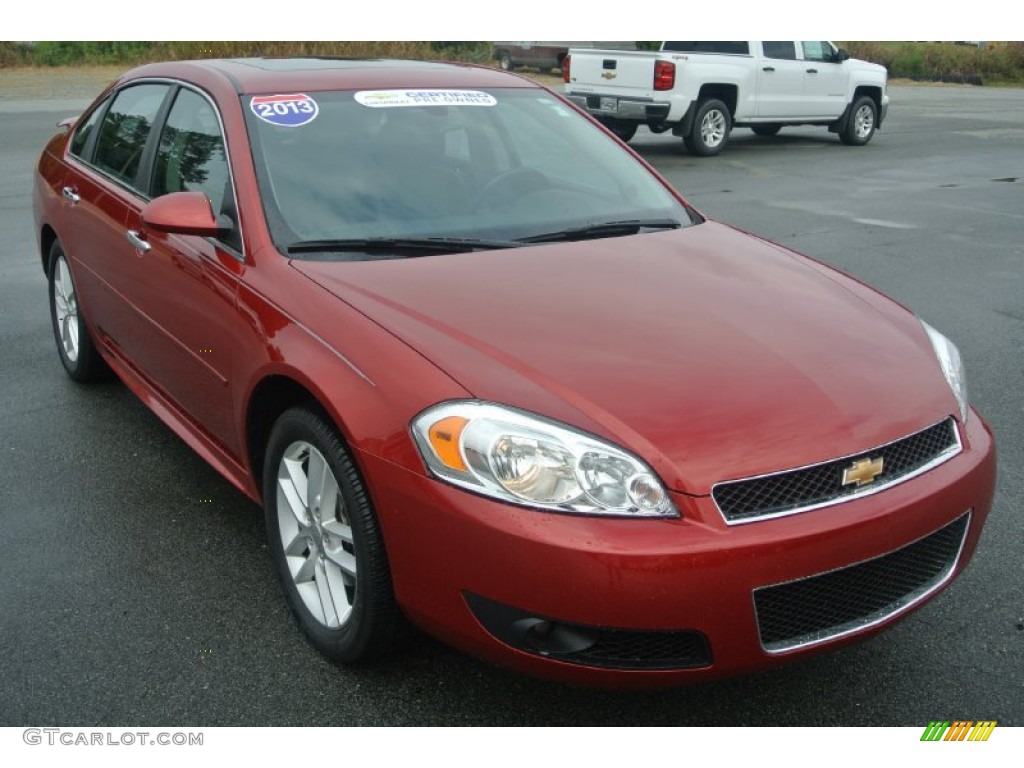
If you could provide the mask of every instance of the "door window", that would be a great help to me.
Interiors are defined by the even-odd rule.
[[[125,88],[116,96],[101,125],[94,162],[97,167],[129,185],[134,184],[147,140],[155,119],[169,87],[161,84],[144,84]]]
[[[803,59],[810,61],[831,62],[834,58],[834,50],[830,42],[826,41],[802,41]]]
[[[787,60],[796,60],[796,49],[794,41],[778,41],[774,42],[766,41],[762,43],[764,56],[767,58]]]

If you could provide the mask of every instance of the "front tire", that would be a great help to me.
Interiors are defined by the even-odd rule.
[[[866,145],[873,135],[877,126],[877,107],[874,100],[868,96],[862,96],[854,101],[846,127],[838,136],[845,145],[858,146]]]
[[[713,156],[719,154],[728,142],[732,126],[731,115],[725,103],[718,99],[707,99],[698,106],[691,132],[684,140],[685,145],[692,154],[699,156]]]
[[[318,409],[294,408],[285,412],[275,423],[268,442],[264,467],[263,489],[268,541],[289,605],[305,634],[321,653],[341,663],[355,663],[384,655],[396,645],[404,621],[394,597],[390,572],[380,528],[368,494],[348,450],[329,420]]]
[[[511,71],[513,68],[511,58],[508,52],[504,51],[499,51],[496,57],[499,68],[505,71]]]
[[[59,241],[55,240],[50,248],[48,273],[49,301],[52,326],[58,352],[65,371],[72,380],[82,383],[104,378],[109,370],[92,341],[79,304],[77,292],[66,255]]]

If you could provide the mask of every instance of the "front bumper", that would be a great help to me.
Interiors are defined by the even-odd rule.
[[[944,464],[908,482],[843,504],[777,519],[728,528],[710,498],[672,494],[683,518],[675,520],[625,520],[552,514],[501,504],[460,490],[365,453],[358,455],[381,521],[398,600],[410,619],[440,638],[477,656],[536,675],[573,683],[617,687],[668,686],[768,668],[798,656],[832,648],[881,629],[919,605],[962,570],[974,552],[991,503],[995,477],[995,453],[991,433],[974,412],[963,435],[964,451]],[[760,637],[753,596],[759,588],[789,583],[875,559],[918,541],[961,518],[969,509],[970,519],[955,568],[933,591],[894,614],[835,637],[787,650],[765,650]],[[480,600],[530,617],[547,617],[568,626],[664,636],[690,633],[707,641],[707,657],[677,668],[643,668],[575,662],[517,644],[513,636],[488,631]]]

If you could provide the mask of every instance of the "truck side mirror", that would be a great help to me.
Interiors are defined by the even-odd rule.
[[[838,64],[849,59],[851,55],[845,49],[841,48],[837,52],[834,59]]]

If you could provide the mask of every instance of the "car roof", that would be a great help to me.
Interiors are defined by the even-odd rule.
[[[209,59],[144,65],[127,73],[122,80],[157,77],[209,82],[211,77],[227,81],[238,94],[250,94],[376,88],[475,88],[492,87],[537,88],[541,87],[526,78],[486,67],[469,64],[391,59],[309,58],[263,58]]]

